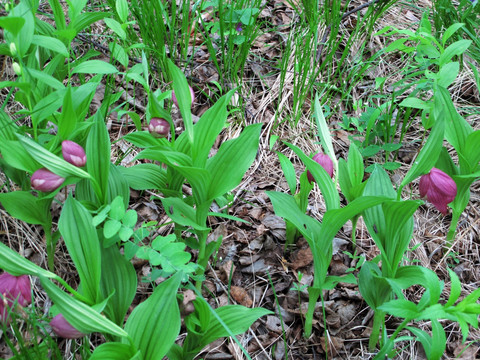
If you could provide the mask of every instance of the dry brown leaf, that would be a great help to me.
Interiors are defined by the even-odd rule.
[[[231,286],[230,293],[232,297],[235,301],[241,305],[248,307],[250,307],[254,304],[250,296],[247,291],[243,288],[238,286]]]

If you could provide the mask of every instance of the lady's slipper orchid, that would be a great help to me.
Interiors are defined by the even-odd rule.
[[[178,109],[179,107],[178,100],[177,100],[174,89],[172,92],[172,100],[174,104],[175,104]],[[189,88],[191,96],[191,103],[193,106],[193,104],[195,100],[195,94],[193,89],[189,85]]]
[[[457,193],[457,186],[453,179],[448,175],[442,171],[433,167],[429,174],[423,175],[420,180],[419,185],[420,197],[426,197],[442,214],[447,215],[447,205],[454,200]]]
[[[32,302],[31,292],[31,286],[29,278],[27,275],[18,276],[14,276],[6,272],[2,273],[0,276],[0,293],[2,298],[0,300],[0,321],[6,321],[8,313],[6,307],[10,308],[16,300],[21,307],[28,306]]]
[[[86,163],[86,156],[85,151],[82,146],[74,142],[69,140],[62,141],[62,154],[64,159],[71,164],[78,167],[83,167]]]
[[[48,192],[56,190],[64,181],[65,179],[62,177],[53,173],[45,168],[41,168],[34,172],[31,178],[31,185],[33,189],[44,192]]]
[[[50,325],[57,336],[69,339],[76,339],[84,337],[85,335],[76,329],[66,320],[62,314],[58,314],[50,321]]]
[[[167,120],[160,118],[152,118],[148,126],[148,129],[151,134],[155,137],[160,138],[167,137],[170,131],[170,125]]]
[[[320,153],[318,153],[313,156],[313,160],[315,161],[323,167],[327,172],[332,179],[333,177],[333,163],[331,159],[328,155]],[[314,181],[314,178],[310,171],[307,171],[307,177],[310,183]]]

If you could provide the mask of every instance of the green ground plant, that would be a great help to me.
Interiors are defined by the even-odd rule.
[[[231,337],[249,358],[236,336],[246,331],[253,322],[272,311],[230,304],[213,309],[201,294],[209,262],[222,245],[222,235],[209,242],[211,216],[239,222],[246,221],[216,208],[230,206],[233,193],[258,155],[262,124],[246,125],[236,138],[215,145],[233,111],[230,105],[243,84],[247,61],[252,55],[251,47],[264,28],[260,15],[265,5],[260,0],[188,2],[117,0],[95,5],[84,0],[68,2],[24,0],[7,3],[0,23],[5,39],[0,52],[11,59],[16,80],[0,82],[9,91],[0,111],[0,168],[7,179],[0,195],[0,203],[11,217],[43,228],[47,257],[47,271],[0,242],[0,269],[16,277],[27,275],[37,280],[53,305],[45,315],[34,307],[11,313],[12,321],[3,323],[6,341],[16,358],[62,358],[61,352],[49,330],[58,314],[80,340],[77,355],[82,358],[128,360],[154,359],[193,360],[203,348],[219,338]],[[267,191],[275,212],[286,221],[286,251],[303,235],[313,254],[314,279],[311,285],[293,285],[301,302],[300,292],[307,288],[309,299],[304,324],[305,338],[312,336],[317,301],[340,282],[357,284],[361,295],[374,314],[369,350],[379,359],[396,356],[401,340],[420,341],[429,360],[442,358],[447,338],[442,322],[446,320],[459,324],[464,343],[471,328],[478,328],[480,289],[462,298],[459,277],[449,269],[450,291],[444,295],[444,282],[431,270],[405,261],[414,230],[414,213],[425,203],[403,190],[421,176],[419,190],[444,214],[453,209],[446,247],[452,247],[459,220],[470,200],[470,188],[480,177],[480,134],[458,112],[449,90],[468,58],[478,86],[478,1],[461,0],[458,5],[441,0],[434,1],[433,24],[425,11],[417,31],[387,27],[374,35],[398,38],[375,55],[365,46],[374,31],[375,20],[398,1],[373,1],[352,10],[348,0],[288,2],[298,21],[285,38],[280,65],[280,88],[286,85],[287,73],[294,72],[290,125],[295,128],[306,111],[305,104],[312,97],[319,142],[336,176],[293,143],[283,143],[307,166],[298,183],[294,165],[284,153],[277,152],[291,194]],[[195,58],[197,39],[201,39],[219,76],[220,98],[197,119],[191,112],[196,92],[181,69],[189,69]],[[376,79],[375,89],[381,93],[355,103],[351,90],[362,81],[366,71],[383,57],[394,52],[409,59],[390,95],[385,94],[386,77]],[[330,115],[337,110],[331,99],[361,112],[359,118],[346,115],[340,126],[359,135],[351,144],[346,159],[336,157],[329,128],[319,100],[330,103]],[[416,157],[403,179],[394,186],[387,171],[399,168],[395,157],[416,114],[421,114],[423,138]],[[348,220],[352,221],[353,256],[361,261],[344,276],[329,275],[335,235]],[[123,165],[127,157],[112,162],[112,141],[105,120],[115,112],[128,117],[136,130],[122,137],[138,153],[129,167]],[[139,214],[130,207],[130,189],[155,192],[150,199],[161,206],[171,221],[162,225],[155,221],[139,223]],[[78,51],[74,40],[89,33],[90,25],[103,20],[111,62],[100,60],[98,50]],[[357,256],[355,226],[361,216],[380,254],[372,260]],[[129,313],[138,289],[137,273],[131,261],[134,257],[146,260],[153,271],[141,280],[149,282],[153,292]],[[117,89],[117,81],[125,88],[139,86],[146,105],[144,122],[123,98],[127,91]],[[76,286],[59,276],[57,246],[62,241],[75,269]],[[314,182],[319,186],[326,206],[322,222],[306,214]],[[184,290],[195,292],[191,314],[181,313]],[[288,344],[279,302],[272,280],[267,272],[281,320],[284,345]],[[101,333],[105,341],[91,350],[87,335]],[[410,301],[404,293],[415,286],[423,292],[419,301]],[[105,84],[104,98],[96,109],[92,104],[100,84]],[[387,325],[387,314],[403,320],[392,332]],[[382,152],[383,160],[366,168],[363,161]],[[173,224],[173,231],[166,236],[156,234],[159,227]],[[6,105],[17,101],[22,110],[7,114]],[[431,333],[415,325],[422,320],[431,322]],[[351,30],[342,32],[345,20],[356,17]],[[42,342],[28,340],[18,328],[25,323],[25,332]],[[182,120],[173,122],[172,107],[178,108]],[[276,105],[278,117],[287,107],[280,99]],[[182,327],[186,333],[183,342],[176,342]],[[324,327],[327,336],[326,307],[322,307]],[[2,304],[8,304],[8,294],[2,292]],[[228,276],[228,289],[232,282],[233,265]],[[55,200],[58,210],[51,212]]]
[[[442,148],[444,137],[457,149],[469,148],[469,153],[460,153],[461,163],[476,169],[479,165],[480,158],[477,151],[472,149],[470,143],[477,135],[466,121],[457,113],[447,89],[434,82],[434,100],[429,112],[429,118],[433,123],[431,133],[412,166],[396,190],[393,186],[387,173],[382,167],[376,166],[368,181],[363,182],[363,159],[354,146],[349,151],[348,162],[340,158],[337,177],[349,205],[340,209],[338,193],[325,168],[304,154],[301,150],[286,142],[312,173],[324,197],[326,210],[321,223],[305,214],[305,208],[294,196],[276,192],[267,192],[277,215],[282,217],[296,228],[308,242],[313,255],[315,275],[312,285],[308,287],[309,297],[309,307],[305,317],[305,337],[311,336],[313,313],[319,296],[323,300],[323,291],[333,288],[338,281],[358,283],[359,289],[366,302],[375,312],[369,344],[370,351],[374,351],[378,343],[380,351],[376,354],[375,359],[394,356],[396,338],[402,329],[408,328],[424,347],[428,359],[440,359],[445,350],[445,332],[437,320],[446,319],[458,322],[462,328],[463,341],[467,339],[469,326],[477,328],[480,309],[477,302],[480,297],[480,291],[474,291],[462,301],[455,305],[459,297],[458,278],[450,271],[451,282],[455,285],[445,306],[440,300],[443,286],[434,272],[421,266],[401,265],[413,234],[413,214],[423,202],[419,200],[402,200],[402,189],[417,177],[430,171],[434,165],[446,170],[445,164],[454,165],[447,151]],[[355,237],[355,225],[361,214],[369,232],[380,252],[380,256],[363,263],[357,279],[351,273],[343,278],[327,275],[332,256],[332,240],[336,233],[347,220],[352,220],[354,227],[351,235]],[[453,240],[457,219],[465,208],[469,192],[466,188],[472,184],[478,173],[455,176],[461,169],[454,166],[449,173],[453,178],[449,178],[449,182],[456,184],[453,197],[444,203],[444,211],[427,193],[427,198],[445,214],[448,201],[453,211],[453,221],[446,242]],[[334,156],[330,135],[317,98],[315,102],[320,141],[326,154]],[[420,285],[426,289],[420,302],[414,303],[406,300],[402,291],[414,285]],[[390,337],[386,332],[385,317],[387,313],[405,319]],[[426,320],[432,321],[432,335],[408,325],[412,320]],[[292,191],[296,187],[285,156],[280,154],[282,166]],[[420,185],[422,191],[422,179]]]

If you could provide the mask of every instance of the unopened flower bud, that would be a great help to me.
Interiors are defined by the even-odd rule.
[[[317,154],[313,156],[313,160],[315,161],[323,167],[327,172],[332,179],[333,177],[333,163],[331,159],[328,155],[320,153],[317,153]],[[310,171],[307,171],[307,177],[310,183],[314,181],[314,178]]]
[[[148,126],[148,129],[151,134],[155,137],[160,138],[167,137],[170,131],[170,125],[168,121],[164,119],[160,118],[152,118]]]
[[[455,199],[457,192],[457,187],[455,181],[448,175],[442,171],[436,168],[432,168],[429,174],[423,175],[420,180],[419,185],[420,197],[427,197],[427,200],[431,202],[442,214],[447,215],[447,205]]]
[[[58,314],[50,321],[50,325],[57,336],[69,339],[76,339],[84,337],[85,335],[76,329],[66,320],[62,314]]]
[[[81,167],[85,166],[86,162],[86,156],[85,151],[82,146],[70,140],[66,140],[62,142],[62,154],[64,159],[71,164],[76,166]]]
[[[17,52],[16,46],[14,42],[10,43],[9,47],[10,51],[10,55],[13,57],[14,56],[16,56]]]
[[[13,62],[12,64],[12,68],[16,75],[21,76],[22,74],[22,70],[20,66],[17,62]]]
[[[191,96],[191,103],[193,106],[193,104],[195,100],[195,94],[193,89],[189,85],[189,88]],[[173,103],[177,106],[177,109],[179,106],[175,93],[174,89],[172,92],[172,99]]]
[[[22,307],[27,306],[31,303],[32,299],[31,294],[31,286],[29,278],[27,275],[18,276],[14,276],[6,272],[0,275],[0,321],[8,321],[8,316],[7,307],[11,308],[15,301]]]
[[[45,168],[41,168],[34,172],[31,178],[31,185],[33,189],[44,192],[48,192],[56,190],[64,181],[65,179],[62,177],[53,173]]]

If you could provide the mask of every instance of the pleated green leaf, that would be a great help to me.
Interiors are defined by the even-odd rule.
[[[98,110],[94,117],[94,123],[88,136],[86,145],[87,165],[88,173],[92,176],[95,181],[93,185],[95,193],[101,203],[106,205],[107,199],[108,180],[110,168],[110,153],[111,149],[109,136],[102,114]]]
[[[249,308],[239,305],[228,305],[217,308],[214,311],[218,317],[214,316],[211,316],[209,325],[202,337],[202,342],[205,346],[217,339],[223,337],[240,334],[248,330],[248,329],[256,320],[265,315],[272,314],[272,312],[263,308]],[[220,318],[223,324],[217,319]]]
[[[191,227],[197,230],[203,231],[209,229],[197,223],[196,216],[196,209],[186,203],[180,199],[175,197],[170,197],[166,198],[161,198],[162,204],[168,216],[176,223],[184,226]]]
[[[261,128],[262,124],[255,124],[246,127],[239,137],[225,142],[221,145],[216,155],[209,159],[206,167],[211,176],[211,181],[209,185],[207,200],[212,200],[234,189],[241,181],[246,172],[253,162],[257,153]]]
[[[50,211],[51,199],[39,199],[30,192],[26,191],[13,191],[15,192],[4,193],[0,193],[0,202],[8,213],[15,218],[30,224],[37,224],[51,226],[51,220],[52,222]]]
[[[307,168],[312,174],[320,189],[325,200],[327,210],[339,209],[340,203],[339,195],[334,182],[322,166],[303,153],[303,151],[297,147],[291,144],[286,143],[297,155]]]
[[[399,193],[403,187],[421,175],[429,172],[430,170],[435,164],[440,154],[442,147],[445,129],[445,121],[444,116],[439,114],[439,115],[435,117],[435,123],[425,144],[416,158],[410,169],[403,179],[398,191]],[[434,109],[439,108],[436,105]]]
[[[99,242],[96,230],[92,223],[92,218],[88,210],[70,195],[67,199],[62,210],[58,226],[66,245],[70,255],[75,265],[79,275],[81,283],[82,294],[94,304],[100,299],[99,288],[101,273],[101,255]]]
[[[40,282],[50,298],[58,308],[67,321],[79,331],[86,334],[94,332],[100,332],[124,338],[128,337],[128,334],[122,329],[114,323],[96,311],[91,307],[83,303],[68,295],[54,284],[48,279],[40,275]]]
[[[59,279],[59,277],[55,274],[42,268],[23,257],[15,251],[11,249],[0,241],[0,268],[9,273],[15,276],[25,275],[42,276],[46,278],[50,278]]]
[[[168,60],[168,69],[172,78],[173,82],[173,86],[178,104],[179,104],[179,109],[182,116],[185,128],[185,132],[187,135],[190,144],[194,144],[194,138],[193,123],[191,111],[192,100],[190,90],[185,76],[182,72],[172,61]]]
[[[118,325],[122,327],[126,313],[133,300],[136,293],[137,285],[137,279],[136,272],[132,264],[121,255],[116,245],[114,245],[106,249],[101,247],[102,257],[102,262],[101,266],[102,270],[100,286],[103,297],[106,298],[112,293],[114,294],[110,297],[104,310],[108,317],[110,319]]]
[[[225,126],[227,118],[227,111],[226,107],[235,90],[232,90],[223,96],[209,109],[204,113],[194,127],[194,131],[195,141],[192,145],[192,154],[193,164],[196,166],[201,167],[205,166],[209,153],[213,145],[221,131]]]
[[[139,164],[128,168],[122,167],[118,168],[123,177],[125,178],[130,188],[137,190],[156,189],[161,189],[166,187],[166,171],[158,165],[152,164]]]
[[[58,156],[57,156],[41,146],[31,139],[23,136],[17,135],[18,138],[23,146],[30,155],[38,162],[46,168],[56,174],[63,177],[74,176],[87,179],[91,178],[90,174],[79,168],[67,162]]]
[[[296,192],[297,182],[296,175],[294,167],[292,163],[288,157],[282,153],[278,152],[276,152],[278,156],[281,167],[286,180],[289,187],[290,192],[293,196]]]
[[[181,318],[176,296],[183,275],[180,271],[156,287],[152,295],[145,301],[136,307],[130,315],[126,324],[125,329],[132,338],[134,343],[137,348],[143,355],[144,360],[162,360],[174,343],[180,331],[181,323]],[[128,343],[127,339],[123,338],[122,343]]]
[[[89,360],[132,360],[136,359],[141,360],[142,358],[140,352],[134,353],[131,346],[124,344],[116,342],[108,342],[96,347]]]

